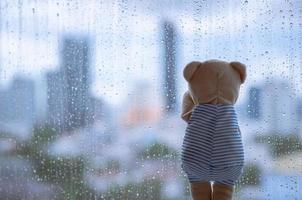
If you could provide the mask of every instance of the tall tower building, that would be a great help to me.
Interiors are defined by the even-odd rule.
[[[261,100],[262,102],[261,95],[261,89],[260,87],[256,87],[254,86],[249,89],[248,95],[249,99],[248,97],[247,113],[249,118],[251,119],[260,120],[262,116],[261,115],[262,110],[261,107]]]
[[[63,42],[63,48],[61,53],[62,59],[62,68],[61,68],[63,76],[63,90],[66,97],[66,107],[64,115],[64,119],[66,122],[66,126],[67,130],[87,125],[87,118],[89,87],[89,76],[88,71],[90,59],[89,54],[89,46],[87,38],[82,38],[78,39],[74,38],[65,38]]]
[[[90,61],[89,42],[88,38],[70,38],[68,37],[63,39],[62,47],[60,52],[61,62],[61,67],[59,71],[50,73],[47,76],[48,92],[48,118],[49,122],[63,129],[60,130],[70,130],[85,126],[89,124],[91,119],[89,108],[90,97],[89,96],[89,67]]]
[[[163,36],[164,52],[163,50],[164,55],[163,59],[164,59],[164,102],[167,114],[168,113],[174,113],[176,110],[176,98],[177,94],[176,87],[176,32],[174,26],[171,22],[165,21],[163,24]]]

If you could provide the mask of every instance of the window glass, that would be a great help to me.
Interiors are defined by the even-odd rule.
[[[302,161],[301,121],[302,117],[301,72],[302,2],[298,0],[288,1],[250,1],[228,0],[222,1],[156,0],[152,1],[128,0],[107,1],[103,0],[42,0],[0,0],[0,193],[1,199],[171,199],[190,199],[189,183],[181,168],[180,151],[187,124],[180,117],[182,97],[188,86],[183,76],[183,67],[193,60],[219,59],[229,61],[239,61],[246,64],[248,77],[242,86],[236,106],[245,152],[246,163],[241,177],[236,183],[234,199],[300,199],[302,187],[301,167]]]

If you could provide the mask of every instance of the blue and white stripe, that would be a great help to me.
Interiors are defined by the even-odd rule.
[[[234,182],[241,176],[244,163],[244,153],[241,135],[240,136],[236,112],[233,105],[221,104],[199,104],[195,106],[188,123],[183,141],[181,156],[182,164],[182,168],[187,175],[190,182],[197,181],[214,181],[224,183],[230,185],[234,185]]]

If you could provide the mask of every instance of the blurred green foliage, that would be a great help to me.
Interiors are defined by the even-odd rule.
[[[140,152],[139,153],[139,157],[142,159],[152,159],[169,158],[174,159],[178,156],[178,152],[175,149],[171,148],[167,145],[156,141],[148,146]]]
[[[260,167],[255,163],[246,163],[244,166],[242,175],[241,176],[236,182],[235,185],[236,189],[240,189],[243,187],[251,185],[259,185],[261,182],[261,176],[262,176]]]
[[[124,186],[112,185],[114,186],[110,187],[108,191],[100,196],[100,198],[105,200],[114,199],[119,200],[117,199],[126,200],[158,200],[162,199],[161,195],[161,191],[162,183],[157,179],[147,179],[149,180],[145,180],[140,183],[129,183]]]
[[[100,193],[96,192],[85,183],[84,178],[84,172],[88,162],[84,156],[71,157],[51,156],[48,148],[59,136],[57,133],[56,129],[48,125],[37,125],[33,130],[32,137],[26,142],[20,142],[17,146],[17,154],[29,160],[32,164],[32,169],[34,177],[37,181],[53,184],[55,188],[59,188],[58,193],[55,199],[64,200],[70,200],[109,199],[154,200],[163,199],[161,196],[162,183],[156,178],[148,180],[141,180],[143,182],[129,183],[124,186],[113,184],[106,192]],[[149,146],[141,155],[147,158],[147,157],[154,158],[166,156],[176,156],[177,152],[164,144],[156,143]],[[114,169],[119,171],[121,166],[118,161],[113,160],[108,162],[106,166],[98,170],[105,171]]]
[[[255,141],[258,143],[263,143],[267,145],[272,156],[276,158],[284,155],[288,155],[293,153],[296,152],[302,151],[302,145],[301,140],[298,134],[280,135],[282,134],[275,133],[271,133],[273,134],[265,135],[260,135],[255,137]]]
[[[53,184],[59,188],[57,199],[63,200],[68,199],[80,200],[81,199],[95,199],[96,193],[84,183],[83,178],[85,166],[85,158],[81,156],[68,158],[64,157],[50,155],[47,147],[58,137],[56,130],[52,127],[47,125],[38,125],[34,127],[32,136],[30,140],[24,143],[18,145],[17,152],[21,156],[25,157],[31,161],[33,170],[32,170],[36,180],[42,182],[47,182]]]
[[[117,173],[121,171],[122,169],[121,165],[119,160],[111,159],[113,160],[108,160],[102,168],[96,169],[95,170],[100,174],[105,174],[109,172],[112,172]]]

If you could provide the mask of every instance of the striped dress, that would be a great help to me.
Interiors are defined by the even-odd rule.
[[[186,174],[190,182],[199,181],[213,181],[233,186],[242,173],[244,162],[244,151],[242,141],[238,124],[236,112],[233,105],[221,104],[199,104],[194,107],[188,123],[183,141],[181,153],[181,165],[183,170]]]

